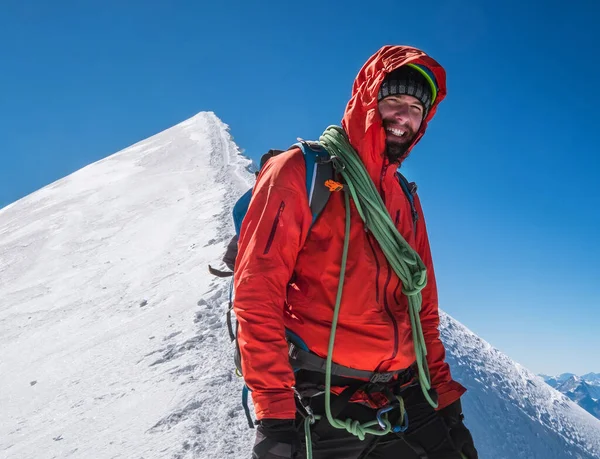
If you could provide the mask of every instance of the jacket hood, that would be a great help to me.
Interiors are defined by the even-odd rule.
[[[376,177],[386,159],[384,156],[386,136],[379,113],[377,97],[380,86],[387,74],[404,65],[410,63],[424,65],[434,75],[438,88],[437,97],[417,133],[413,142],[399,162],[403,161],[425,133],[428,123],[434,116],[438,105],[446,97],[446,76],[444,68],[432,58],[419,49],[407,46],[388,46],[383,47],[367,60],[359,72],[353,84],[352,96],[347,105],[342,122],[342,126],[346,132],[352,145],[356,149],[372,177]]]

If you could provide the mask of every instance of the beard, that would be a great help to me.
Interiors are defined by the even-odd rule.
[[[407,151],[411,143],[400,143],[393,141],[386,140],[386,145],[385,154],[390,162],[392,164],[396,163],[400,163]]]
[[[389,120],[383,120],[383,126],[386,131],[386,145],[385,154],[390,162],[391,163],[400,163],[409,148],[412,144],[416,134],[409,126],[401,126],[405,133],[401,138],[396,136],[390,135],[387,130],[387,127],[391,126],[398,127],[397,124]]]

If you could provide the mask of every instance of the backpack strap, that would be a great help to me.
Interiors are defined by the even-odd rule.
[[[308,201],[312,216],[312,225],[316,220],[326,205],[332,192],[325,186],[325,182],[334,177],[334,172],[329,153],[323,148],[319,142],[301,141],[293,145],[301,149],[305,158],[306,170],[306,182]]]
[[[415,204],[414,199],[414,194],[416,193],[417,185],[413,182],[409,183],[407,179],[397,170],[396,176],[403,191],[409,201],[411,208],[411,212],[413,223],[413,227],[415,227],[419,217]]]
[[[235,234],[239,236],[240,231],[243,220],[247,212],[252,196],[252,187],[238,199],[238,200],[235,204],[232,211],[234,224]]]

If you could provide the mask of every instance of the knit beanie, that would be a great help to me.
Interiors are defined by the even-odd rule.
[[[378,94],[378,102],[386,97],[394,95],[408,95],[413,96],[419,100],[422,104],[424,109],[423,116],[425,118],[432,104],[432,88],[430,83],[421,72],[408,65],[404,65],[396,69],[387,75],[380,87]]]

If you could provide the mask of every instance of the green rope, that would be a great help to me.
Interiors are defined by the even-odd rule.
[[[391,423],[387,420],[387,415],[383,420],[385,425],[385,429],[381,429],[377,420],[370,421],[364,424],[350,419],[343,421],[333,418],[331,411],[331,370],[337,325],[342,296],[348,254],[350,230],[350,204],[349,195],[346,191],[344,194],[345,199],[346,213],[345,235],[344,242],[340,276],[331,330],[326,364],[325,385],[325,410],[327,419],[332,426],[339,429],[344,429],[362,440],[369,434],[377,436],[382,436],[391,432],[392,427]]]
[[[345,192],[346,219],[343,251],[340,276],[330,336],[326,366],[325,410],[328,422],[334,427],[340,429],[344,429],[361,440],[364,440],[367,434],[378,436],[384,436],[391,432],[393,427],[389,421],[387,413],[382,416],[382,421],[385,427],[382,429],[377,420],[370,421],[362,424],[358,421],[347,419],[343,421],[333,418],[331,411],[331,370],[336,332],[343,289],[348,254],[351,218],[350,217],[350,202],[348,192]],[[312,459],[312,442],[310,426],[317,420],[321,419],[321,416],[313,415],[306,418],[304,422],[307,455],[307,459]],[[398,397],[402,423],[405,415],[404,402],[402,398]]]
[[[313,458],[312,451],[312,440],[310,427],[314,422],[314,420],[310,420],[309,418],[306,418],[304,422],[305,435],[306,441],[306,453],[307,459],[311,459]]]
[[[419,256],[401,236],[391,219],[383,201],[360,159],[350,144],[343,129],[337,126],[329,126],[319,139],[321,144],[330,153],[335,168],[342,176],[345,183],[344,192],[346,217],[345,222],[345,233],[339,281],[331,329],[326,363],[325,412],[328,422],[335,428],[344,429],[363,441],[367,435],[384,436],[391,432],[393,428],[386,414],[382,418],[384,428],[382,429],[377,420],[364,423],[350,419],[344,421],[334,418],[331,412],[331,384],[333,353],[346,269],[350,235],[350,195],[367,229],[373,234],[390,264],[403,283],[403,293],[408,297],[410,318],[420,383],[424,396],[433,408],[437,408],[437,403],[430,398],[431,381],[426,358],[427,352],[420,320],[421,300],[421,291],[427,283],[426,268]],[[313,416],[305,419],[305,431],[307,459],[312,459],[312,443],[310,426],[321,416]],[[404,404],[402,398],[398,397],[401,419],[405,416]]]
[[[332,156],[336,169],[341,174],[367,230],[371,232],[379,244],[385,256],[403,284],[402,292],[408,297],[409,313],[420,383],[424,396],[433,408],[437,408],[437,403],[430,397],[431,381],[426,359],[427,351],[420,319],[420,313],[422,301],[421,291],[427,284],[427,270],[419,256],[404,239],[395,226],[378,191],[360,159],[349,142],[343,129],[337,126],[329,126],[318,140]],[[345,264],[349,242],[345,240],[340,279],[328,352],[326,380],[330,372],[335,334],[345,271]],[[349,204],[346,202],[346,239],[349,232]]]

